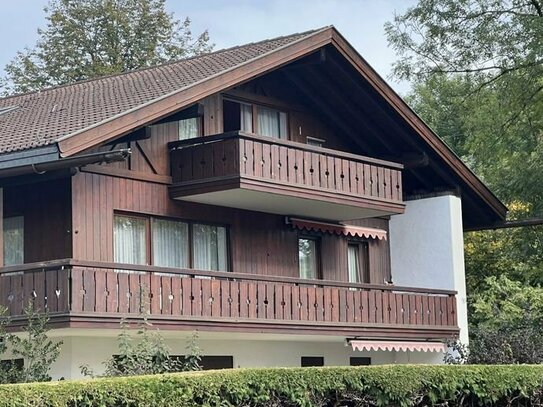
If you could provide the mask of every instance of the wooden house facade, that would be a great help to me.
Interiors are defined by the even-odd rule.
[[[259,365],[258,356],[234,347],[239,340],[269,348],[294,341],[288,361],[276,358],[278,365],[291,365],[303,355],[294,351],[306,343],[335,349],[329,359],[342,364],[355,357],[335,348],[339,341],[350,343],[349,352],[363,350],[368,358],[392,349],[396,358],[382,361],[402,361],[396,354],[442,349],[445,340],[465,333],[465,291],[459,241],[463,229],[488,226],[504,219],[505,207],[406,105],[332,27],[239,47],[152,68],[0,100],[0,131],[1,239],[0,300],[16,324],[24,324],[23,309],[28,302],[49,313],[56,334],[67,339],[69,351],[59,375],[77,377],[73,363],[86,342],[104,340],[105,355],[122,318],[137,320],[144,313],[171,337],[198,329],[211,355],[222,352],[232,366]],[[433,233],[450,228],[453,237]],[[451,212],[440,212],[444,201]],[[436,219],[435,228],[426,229]]]

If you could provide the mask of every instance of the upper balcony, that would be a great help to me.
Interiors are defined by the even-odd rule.
[[[395,163],[280,139],[239,132],[233,132],[170,143],[173,184],[170,190],[171,198],[189,201],[285,215],[294,215],[338,221],[403,213],[401,172],[402,165]]]

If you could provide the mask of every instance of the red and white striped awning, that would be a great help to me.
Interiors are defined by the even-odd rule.
[[[394,351],[392,350],[401,351],[411,351],[434,352],[446,352],[447,348],[446,344],[438,342],[418,342],[396,341],[390,341],[350,340],[349,343],[352,346],[353,350],[364,351]]]
[[[308,220],[295,218],[289,218],[289,223],[294,227],[301,230],[313,231],[363,238],[370,238],[383,240],[387,240],[387,231],[381,229],[348,225],[327,223]]]

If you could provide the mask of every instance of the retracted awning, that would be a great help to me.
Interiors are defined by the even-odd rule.
[[[350,225],[336,224],[320,222],[295,218],[289,218],[290,224],[294,227],[301,230],[314,231],[355,237],[379,239],[382,240],[387,240],[387,231],[381,229],[366,227],[362,227]]]
[[[364,351],[380,351],[378,350],[387,351],[409,351],[436,352],[446,352],[447,348],[446,344],[438,342],[418,342],[396,341],[354,340],[350,340],[349,343],[352,346],[353,350]]]

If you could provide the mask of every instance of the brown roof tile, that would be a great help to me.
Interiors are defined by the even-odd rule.
[[[145,69],[47,89],[42,91],[18,95],[0,99],[0,154],[34,148],[53,144],[59,139],[158,98],[230,69],[309,36],[320,30],[315,30],[236,47]],[[18,108],[6,111],[3,109],[15,106]]]

